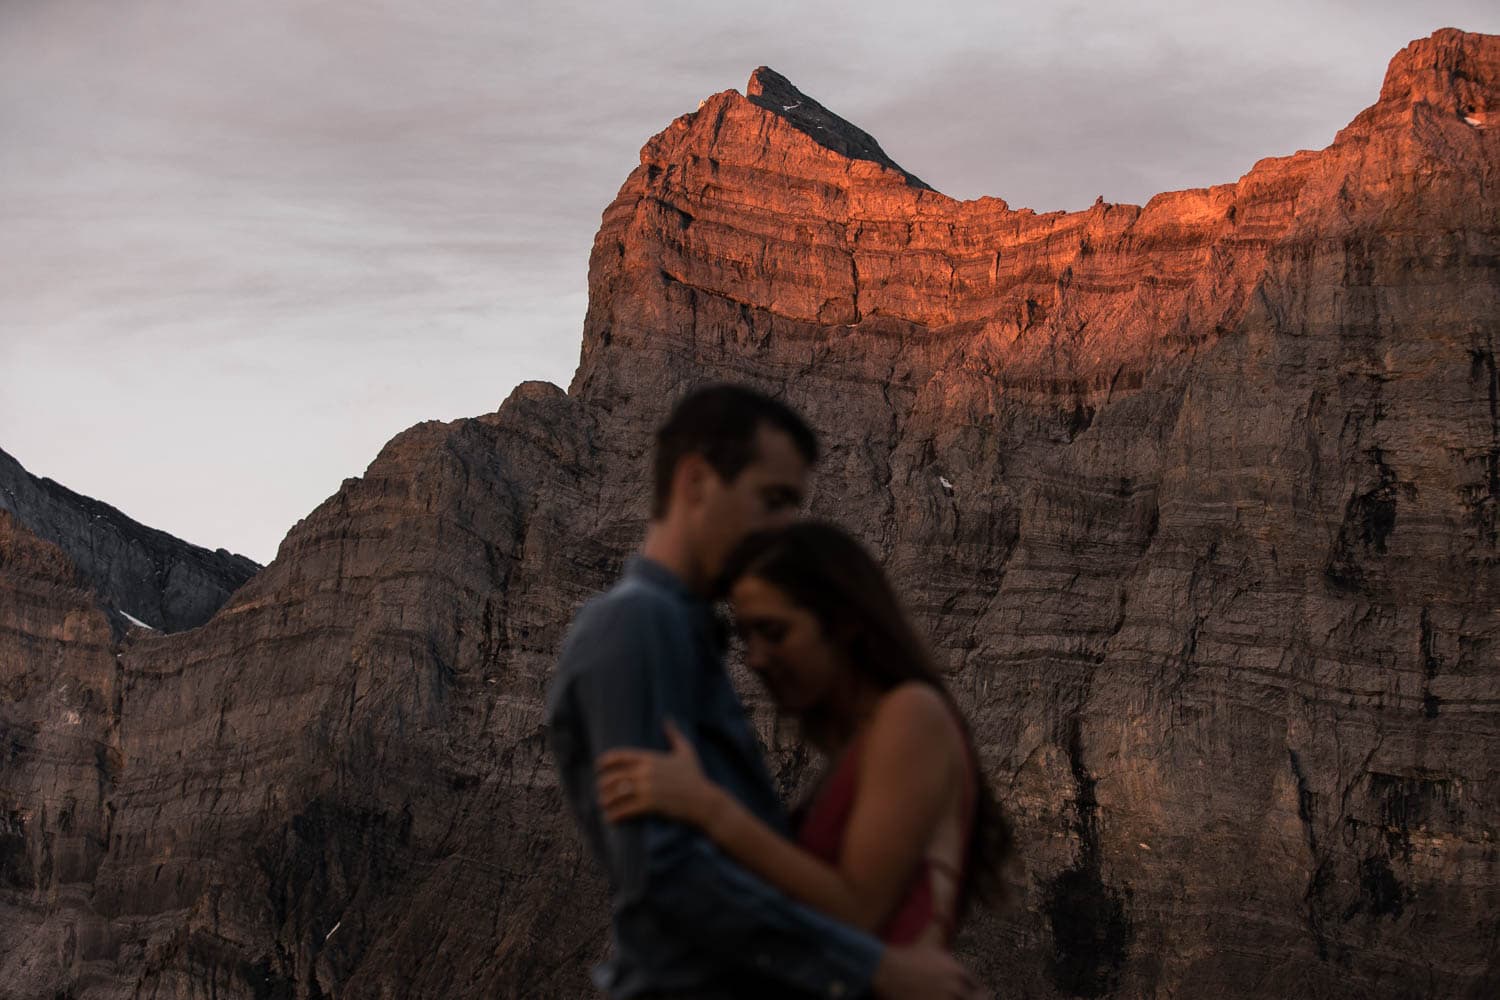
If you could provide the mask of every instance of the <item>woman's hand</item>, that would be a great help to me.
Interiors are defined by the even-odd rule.
[[[605,818],[612,823],[647,814],[663,815],[704,829],[709,825],[723,792],[704,775],[692,745],[669,718],[664,726],[671,751],[666,753],[637,749],[616,749],[607,751],[596,760],[597,793]]]

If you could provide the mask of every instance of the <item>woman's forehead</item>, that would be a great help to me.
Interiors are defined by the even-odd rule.
[[[730,601],[737,616],[741,617],[785,612],[793,610],[797,607],[781,589],[755,576],[745,576],[736,581],[731,588]]]
[[[785,594],[776,586],[753,574],[746,574],[733,581],[730,592],[732,600],[736,602],[749,601],[786,600]]]

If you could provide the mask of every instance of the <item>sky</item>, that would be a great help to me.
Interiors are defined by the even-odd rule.
[[[1500,33],[1500,5],[1488,2],[979,2],[742,3],[530,0],[0,0],[0,446],[29,468],[191,542],[270,561],[288,528],[370,463],[384,442],[414,422],[490,413],[520,380],[569,383],[579,355],[590,245],[601,216],[651,136],[714,92],[737,88],[763,63],[874,136],[897,162],[953,198],[993,195],[1038,211],[1085,208],[1096,199],[1140,204],[1157,192],[1237,180],[1259,158],[1322,146],[1377,95],[1388,60],[1409,41],[1445,26]]]

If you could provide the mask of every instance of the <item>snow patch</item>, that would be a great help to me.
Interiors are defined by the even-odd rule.
[[[150,625],[143,621],[133,616],[129,613],[122,610],[119,612],[134,625],[143,628],[150,630],[155,631],[155,627]]]

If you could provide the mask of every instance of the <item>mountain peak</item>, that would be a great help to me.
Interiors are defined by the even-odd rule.
[[[1425,38],[1414,40],[1392,58],[1383,83],[1379,104],[1403,108],[1422,103],[1470,120],[1470,124],[1486,124],[1500,102],[1500,36],[1471,33],[1444,27]]]
[[[873,162],[904,176],[910,185],[931,191],[932,187],[903,168],[888,156],[872,136],[803,93],[784,76],[769,67],[761,66],[752,73],[746,88],[746,96],[754,104],[780,117],[821,145],[847,158]]]

